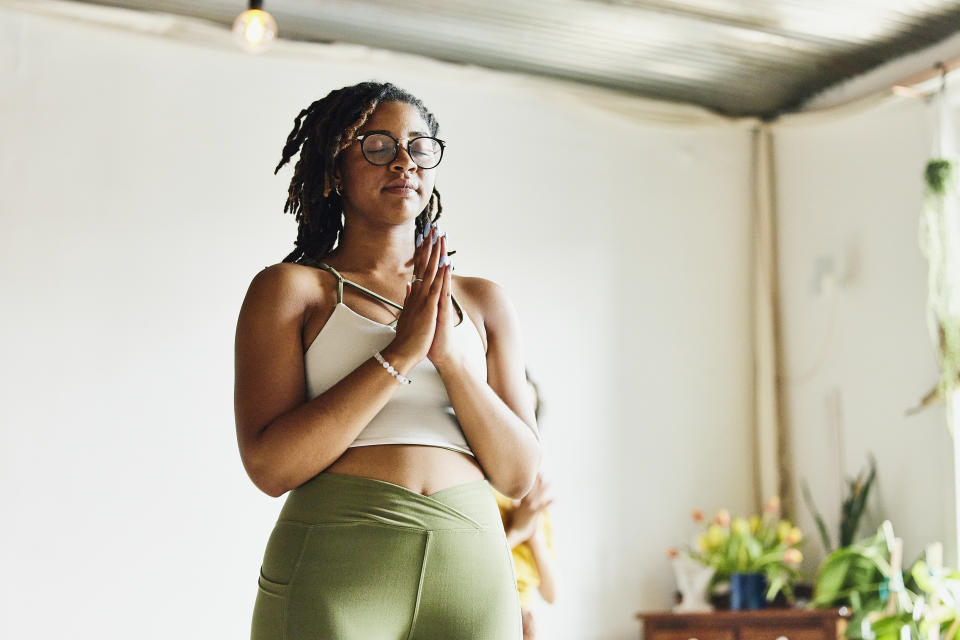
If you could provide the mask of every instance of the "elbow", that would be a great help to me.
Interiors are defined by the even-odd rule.
[[[288,491],[275,476],[266,472],[260,468],[252,468],[246,465],[248,476],[255,486],[261,491],[271,497],[276,498],[281,496]]]
[[[536,481],[537,475],[537,469],[533,468],[532,470],[519,473],[508,483],[504,483],[504,486],[497,488],[503,495],[512,499],[522,499],[533,487]]]
[[[289,490],[276,471],[276,466],[257,453],[256,448],[250,447],[245,451],[241,450],[241,457],[244,468],[249,478],[257,488],[268,496],[276,498],[281,496]]]
[[[278,498],[288,491],[289,489],[283,488],[276,484],[271,484],[264,482],[255,482],[253,483],[263,492],[269,496],[274,498]]]
[[[541,450],[538,442],[535,450],[530,453],[522,464],[518,464],[511,475],[513,476],[503,483],[503,487],[497,486],[496,488],[504,495],[513,499],[521,499],[532,489],[536,481],[540,471],[541,461]]]

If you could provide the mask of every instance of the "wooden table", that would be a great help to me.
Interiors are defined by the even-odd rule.
[[[707,613],[672,613],[668,612],[638,613],[636,617],[641,621],[643,626],[641,636],[642,640],[837,640],[843,637],[846,624],[845,611],[836,609],[770,609],[740,611],[718,611]]]

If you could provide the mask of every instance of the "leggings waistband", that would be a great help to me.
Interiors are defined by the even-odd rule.
[[[491,487],[485,479],[454,486],[426,496],[402,486],[376,479],[323,472],[290,492],[279,515],[278,521],[290,521],[313,525],[337,525],[355,523],[365,523],[428,530],[472,529],[478,530],[503,526]]]

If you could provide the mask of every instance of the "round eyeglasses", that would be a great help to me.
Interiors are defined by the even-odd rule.
[[[361,150],[365,159],[373,165],[382,166],[389,164],[397,157],[401,142],[389,134],[381,132],[373,132],[359,135],[354,138],[361,143]],[[427,136],[418,136],[406,139],[405,148],[409,156],[417,166],[423,169],[430,169],[435,167],[440,163],[446,143],[438,138]]]

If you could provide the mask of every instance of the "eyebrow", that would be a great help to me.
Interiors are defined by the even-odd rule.
[[[426,136],[428,137],[432,135],[427,132],[417,131],[410,131],[408,137]],[[380,133],[389,135],[393,136],[392,132],[385,130],[369,130],[362,133],[369,134]]]

